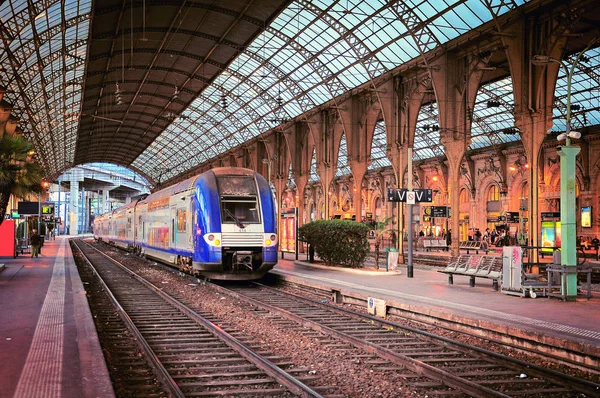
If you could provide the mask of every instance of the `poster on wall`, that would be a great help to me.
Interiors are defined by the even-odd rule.
[[[590,228],[591,226],[591,207],[587,206],[589,207],[582,207],[581,210],[581,226]]]
[[[296,253],[297,222],[297,208],[282,208],[281,211],[280,238],[279,245],[279,249],[283,252],[289,252]]]
[[[542,241],[542,252],[552,252],[555,247],[560,247],[562,243],[561,240],[561,221],[544,221],[541,223]]]
[[[556,240],[555,221],[544,221],[541,223],[542,241],[542,248],[552,248],[556,246],[555,242]]]

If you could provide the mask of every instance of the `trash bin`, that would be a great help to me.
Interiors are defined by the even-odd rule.
[[[386,264],[386,271],[395,271],[397,268],[398,261],[399,255],[399,250],[394,248],[387,248],[386,251],[386,255],[387,259]]]

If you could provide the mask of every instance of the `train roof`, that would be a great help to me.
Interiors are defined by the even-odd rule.
[[[233,167],[218,167],[220,168],[216,168],[209,170],[211,171],[216,175],[254,175],[255,172],[253,170],[245,168]]]
[[[153,193],[138,203],[149,203],[152,201],[186,191],[194,188],[196,182],[199,177],[206,173],[211,172],[217,175],[243,175],[254,176],[254,171],[246,168],[232,167],[217,167],[219,168],[214,168],[205,172],[189,178],[176,184]]]

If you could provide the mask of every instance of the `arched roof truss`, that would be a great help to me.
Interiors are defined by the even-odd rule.
[[[219,3],[103,0],[92,4],[91,0],[13,0],[0,4],[0,38],[2,42],[0,85],[7,88],[5,99],[16,106],[12,115],[19,118],[28,138],[35,144],[39,159],[49,175],[57,175],[71,166],[96,161],[106,161],[134,168],[159,183],[211,161],[259,136],[327,103],[337,105],[338,98],[420,56],[433,57],[440,53],[431,51],[526,3],[522,0],[454,0],[438,1],[406,0],[261,0],[260,5],[226,0]],[[470,151],[521,139],[514,125],[511,79],[498,74],[480,87],[472,114]],[[571,85],[572,115],[573,129],[600,123],[598,47],[587,52],[586,61],[579,63]],[[445,156],[440,142],[436,99],[432,99],[420,109],[414,142],[415,160]],[[388,166],[384,123],[377,122],[372,144],[370,169]],[[554,114],[555,130],[565,130],[567,82],[561,67],[556,88]],[[348,174],[346,146],[340,145],[337,176]]]

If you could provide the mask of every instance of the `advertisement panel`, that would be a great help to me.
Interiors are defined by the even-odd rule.
[[[549,248],[556,247],[555,240],[556,242],[555,225],[555,221],[544,221],[541,223],[542,237],[542,247],[546,248],[547,247]]]
[[[581,210],[581,226],[584,227],[591,227],[591,207],[587,206],[589,207],[582,207]]]
[[[3,242],[0,245],[0,257],[15,257],[16,252],[15,241],[15,220],[5,220],[0,226],[0,242]]]
[[[554,247],[560,247],[562,243],[561,240],[561,221],[542,221],[541,225],[542,233],[542,252],[547,252],[552,253]]]
[[[282,208],[281,211],[280,239],[279,244],[279,249],[283,252],[289,252],[296,253],[297,222],[297,208]]]

